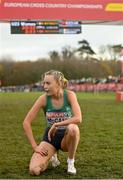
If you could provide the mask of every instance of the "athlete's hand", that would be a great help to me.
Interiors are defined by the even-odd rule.
[[[56,132],[57,128],[55,125],[56,124],[53,124],[50,129],[48,133],[48,138],[50,142],[51,140],[54,136]]]
[[[48,155],[48,151],[45,147],[37,146],[34,148],[34,152],[38,153],[43,156],[47,156]]]

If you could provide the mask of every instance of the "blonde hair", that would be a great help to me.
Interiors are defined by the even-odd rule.
[[[68,80],[65,78],[63,73],[59,71],[55,70],[51,70],[49,71],[44,73],[44,75],[42,77],[43,80],[45,76],[48,75],[53,75],[54,78],[59,85],[61,85],[61,86],[64,90],[66,88],[68,84]]]

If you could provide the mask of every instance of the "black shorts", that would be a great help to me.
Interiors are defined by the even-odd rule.
[[[55,134],[53,138],[52,138],[50,142],[48,139],[48,132],[50,128],[46,128],[45,131],[44,135],[42,140],[47,142],[54,146],[56,149],[57,150],[62,149],[61,146],[61,142],[65,134],[66,130],[67,129],[57,129]]]

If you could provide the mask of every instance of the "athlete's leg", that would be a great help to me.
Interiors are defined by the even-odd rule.
[[[79,141],[80,137],[80,134],[78,126],[75,124],[71,124],[69,125],[68,125],[65,136],[64,137],[61,143],[61,147],[63,150],[64,151],[68,151],[68,156],[71,160],[72,159],[76,156],[75,155]]]
[[[42,142],[41,142],[39,146],[42,147],[43,147],[48,150],[48,154],[47,156],[43,156],[38,153],[35,153],[35,151],[32,157],[30,162],[29,169],[31,175],[38,175],[42,172],[45,171],[48,165],[48,163],[50,159],[52,156],[56,151],[56,149],[50,144],[44,141]]]
[[[75,155],[79,141],[80,137],[80,134],[78,126],[74,124],[70,124],[67,128],[66,133],[63,139],[61,145],[61,149],[62,147],[63,151],[68,151],[68,158],[67,162],[68,164],[68,168],[67,172],[70,174],[76,174],[76,168],[74,167],[74,163]]]

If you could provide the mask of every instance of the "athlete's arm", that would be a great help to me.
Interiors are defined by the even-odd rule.
[[[45,105],[46,100],[46,96],[45,94],[41,96],[40,96],[34,104],[26,116],[23,122],[23,127],[25,131],[27,137],[33,149],[34,149],[34,151],[37,146],[37,144],[34,138],[31,126],[31,124],[34,120],[35,119],[38,112],[39,112],[40,108],[43,108]]]
[[[79,103],[78,102],[76,95],[73,91],[68,91],[68,99],[72,109],[73,117],[69,119],[71,119],[71,123],[73,123],[77,124],[82,122],[82,115]]]

